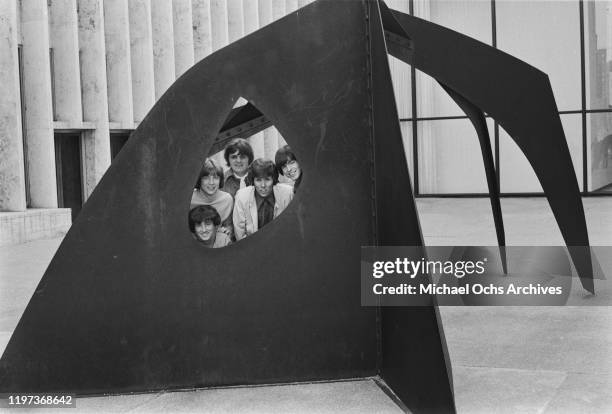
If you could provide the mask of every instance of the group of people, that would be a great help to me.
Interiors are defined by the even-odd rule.
[[[229,169],[224,172],[222,167],[210,158],[206,159],[200,172],[191,199],[189,215],[189,227],[195,239],[207,247],[222,247],[251,235],[274,219],[287,207],[300,184],[303,175],[296,157],[289,146],[285,145],[277,151],[274,161],[263,158],[254,159],[252,147],[245,139],[238,138],[231,141],[224,150],[224,158]]]

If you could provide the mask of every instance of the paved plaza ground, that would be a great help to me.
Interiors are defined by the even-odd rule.
[[[593,297],[578,289],[573,303],[599,306],[533,307],[440,307],[441,314],[452,364],[456,403],[458,413],[612,413],[612,312],[609,306],[612,293],[606,281],[597,280],[597,296]],[[371,379],[341,382],[216,389],[120,396],[78,398],[76,412],[200,412],[223,413],[395,413],[402,412]],[[0,248],[0,350],[4,349],[22,313],[61,240],[51,239]],[[496,245],[495,232],[488,199],[432,199],[417,200],[426,245]],[[502,200],[507,245],[563,245],[563,240],[545,198],[512,198]],[[612,246],[612,197],[592,197],[584,199],[591,245]],[[609,267],[610,257],[600,257],[605,269]]]

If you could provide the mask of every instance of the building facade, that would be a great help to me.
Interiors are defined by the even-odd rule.
[[[65,231],[130,135],[164,91],[191,65],[230,43],[307,4],[313,0],[0,0],[0,212],[0,244],[13,243]],[[612,116],[610,71],[612,67],[612,2],[577,0],[555,1],[457,0],[453,1],[388,0],[389,6],[459,31],[516,56],[549,74],[581,190],[586,194],[608,190],[612,180]],[[486,194],[487,186],[476,134],[464,114],[431,78],[390,57],[390,62],[407,158],[416,195]],[[489,126],[502,193],[541,193],[541,188],[528,162],[502,128],[489,118]],[[271,157],[285,141],[273,127],[250,138],[256,157]]]
[[[567,1],[518,1],[500,0],[424,1],[414,0],[408,4],[407,10],[417,16],[460,32],[506,52],[536,67],[549,75],[579,184],[582,194],[606,193],[612,182],[612,116],[610,71],[612,67],[612,2],[583,0]],[[408,74],[410,69],[404,69],[403,95],[412,95],[412,100],[399,100],[400,117],[416,192],[420,195],[467,194],[487,194],[486,181],[476,134],[468,119],[433,79],[419,72]],[[501,127],[489,119],[489,129],[502,194],[542,194],[542,189],[531,167],[518,147]],[[399,10],[406,2],[392,0],[387,3]],[[513,80],[499,78],[500,83]]]

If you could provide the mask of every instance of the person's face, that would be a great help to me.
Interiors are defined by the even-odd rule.
[[[200,186],[202,191],[208,195],[214,195],[218,190],[220,181],[220,177],[216,175],[210,175],[206,176],[202,176]]]
[[[231,170],[238,176],[242,176],[246,174],[249,164],[249,160],[247,155],[241,154],[237,150],[235,152],[229,155],[229,162]]]
[[[296,160],[289,160],[282,168],[283,175],[292,180],[295,181],[299,178],[301,174],[301,170],[299,164]]]
[[[272,192],[273,186],[273,177],[258,177],[254,179],[254,185],[257,192],[261,197],[266,197]]]
[[[206,220],[202,222],[195,224],[195,233],[199,240],[204,241],[209,241],[214,233],[215,229],[214,223],[210,220]]]

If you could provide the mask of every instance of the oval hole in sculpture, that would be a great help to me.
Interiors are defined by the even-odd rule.
[[[292,200],[302,180],[303,173],[296,155],[273,125],[270,119],[244,98],[240,98],[228,115],[221,129],[213,141],[213,145],[207,157],[202,161],[201,168],[195,178],[195,184],[188,211],[188,224],[194,240],[206,247],[223,247],[246,238],[270,223],[283,212]]]

